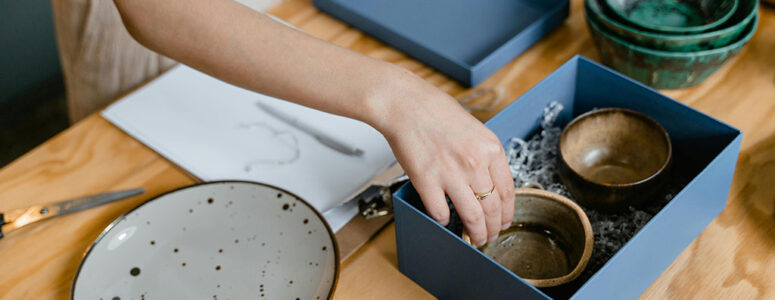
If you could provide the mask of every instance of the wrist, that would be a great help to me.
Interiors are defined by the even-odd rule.
[[[422,110],[429,106],[421,104],[448,96],[410,71],[394,65],[386,63],[388,67],[375,85],[365,97],[366,115],[362,121],[366,122],[388,138],[401,133],[404,127],[411,126],[412,120],[416,120],[417,116],[429,113]]]

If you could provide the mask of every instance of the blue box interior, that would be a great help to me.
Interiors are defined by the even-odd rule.
[[[562,126],[580,114],[596,108],[621,107],[637,110],[654,118],[669,132],[675,153],[674,173],[687,177],[684,188],[593,276],[585,282],[580,283],[565,295],[552,293],[557,298],[590,299],[624,299],[637,298],[720,212],[725,206],[743,134],[738,130],[583,57],[576,56],[558,69],[485,124],[506,144],[511,137],[528,138],[537,131],[543,110],[552,100],[561,103],[565,108],[558,120]],[[395,192],[394,201],[399,268],[403,273],[440,299],[470,299],[484,296],[488,299],[548,299],[547,293],[531,286],[460,239],[459,235],[436,223],[426,216],[418,195],[410,183]]]
[[[485,0],[481,1],[459,0],[425,0],[421,1],[405,0],[379,1],[345,0],[313,0],[315,6],[433,67],[464,84],[474,85],[488,77],[522,52],[551,30],[560,25],[568,14],[568,0]]]

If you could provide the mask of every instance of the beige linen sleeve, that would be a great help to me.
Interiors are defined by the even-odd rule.
[[[55,26],[60,57],[65,83],[69,117],[73,123],[104,107],[121,95],[168,69],[176,62],[147,49],[135,41],[126,30],[113,1],[109,0],[52,0]],[[260,11],[264,11],[282,0],[239,0],[243,4]]]

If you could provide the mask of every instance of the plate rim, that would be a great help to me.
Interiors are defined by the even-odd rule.
[[[340,252],[336,236],[328,223],[320,212],[305,200],[294,193],[274,185],[259,182],[243,180],[219,180],[196,183],[180,187],[167,191],[148,199],[122,214],[105,227],[94,241],[90,245],[81,257],[78,267],[74,275],[71,286],[69,300],[75,300],[74,296],[76,284],[83,266],[89,255],[98,243],[112,230],[114,226],[128,217],[131,213],[147,204],[167,195],[187,189],[205,185],[226,184],[233,183],[248,184],[271,188],[282,192],[294,197],[312,210],[323,222],[322,222],[329,234],[334,248],[335,263],[334,278],[331,288],[326,299],[332,299],[338,283],[339,276],[341,271]]]

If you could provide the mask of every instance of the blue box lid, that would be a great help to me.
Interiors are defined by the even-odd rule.
[[[482,0],[478,1],[462,0],[425,0],[421,1],[405,0],[377,1],[347,0],[313,0],[316,7],[377,38],[468,86],[476,85],[513,59],[553,29],[560,25],[569,13],[569,0]]]

